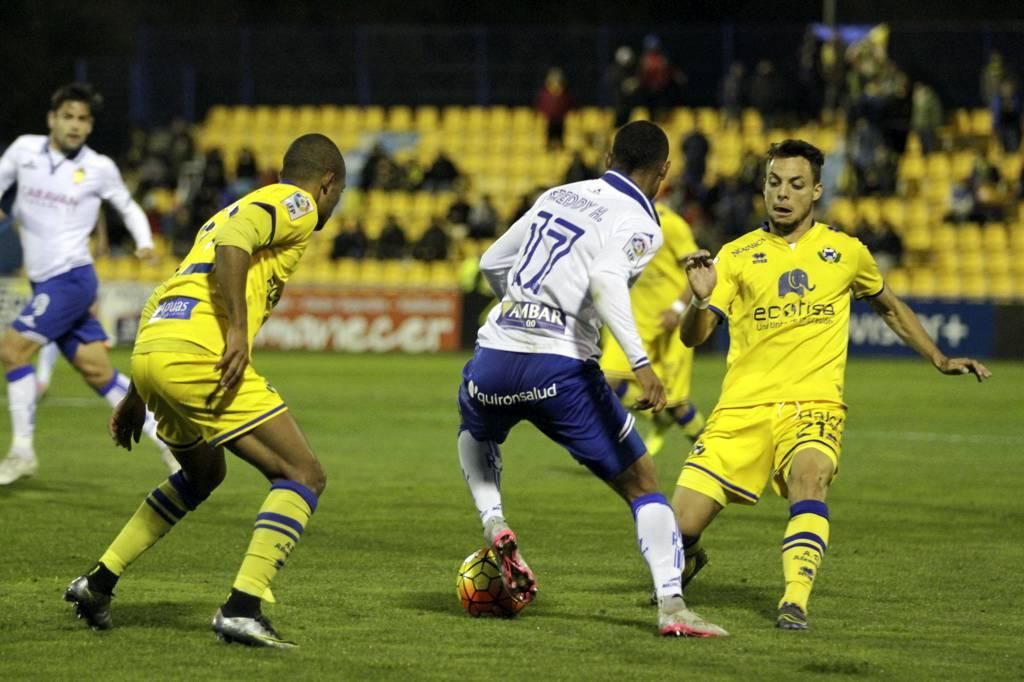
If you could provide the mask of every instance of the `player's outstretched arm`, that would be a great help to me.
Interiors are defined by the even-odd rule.
[[[684,311],[680,325],[680,337],[684,344],[691,348],[701,344],[708,339],[719,321],[718,315],[708,308],[708,302],[717,282],[717,275],[711,254],[705,250],[701,250],[687,256],[683,262],[690,289],[694,298]]]
[[[251,257],[247,251],[235,246],[220,245],[216,247],[216,260],[214,272],[220,293],[224,301],[228,318],[228,328],[226,333],[224,354],[219,362],[215,365],[215,369],[222,371],[220,386],[227,390],[234,388],[241,380],[249,361],[248,332],[248,316],[246,298],[246,283]]]
[[[974,374],[979,382],[992,376],[991,372],[981,363],[971,358],[949,358],[939,349],[921,324],[915,313],[906,304],[886,287],[880,294],[869,299],[873,308],[900,339],[930,361],[941,373],[951,375]]]
[[[146,405],[136,390],[133,382],[130,382],[126,395],[113,411],[109,423],[109,433],[118,446],[131,450],[133,441],[138,444],[146,417]]]

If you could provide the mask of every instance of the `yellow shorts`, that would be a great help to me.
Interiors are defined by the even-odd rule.
[[[816,449],[831,459],[837,473],[847,407],[839,403],[814,401],[778,403],[746,407],[715,409],[708,419],[705,431],[690,451],[678,480],[678,485],[694,490],[714,499],[724,506],[730,502],[756,504],[766,483],[770,479],[776,493],[783,497],[788,497],[787,479],[793,455],[798,449]]]
[[[172,448],[185,449],[205,441],[215,447],[246,433],[286,410],[287,406],[275,389],[248,364],[239,387],[227,393],[218,389],[221,372],[213,369],[219,356],[161,352],[151,352],[132,355],[132,381],[157,420],[157,436]]]
[[[660,330],[656,333],[641,329],[641,335],[653,370],[666,387],[667,407],[674,407],[689,401],[694,350],[686,347],[679,337],[678,330],[668,331]],[[603,351],[600,363],[602,370],[609,379],[634,380],[634,376],[626,355],[612,335],[606,331],[603,340]]]

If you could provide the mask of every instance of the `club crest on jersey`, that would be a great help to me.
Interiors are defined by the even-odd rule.
[[[623,249],[631,263],[636,263],[646,255],[653,247],[654,235],[647,233],[634,233],[627,242]]]
[[[85,170],[83,168],[79,168],[74,171],[72,178],[74,184],[81,184],[85,180],[86,174]]]
[[[822,261],[830,263],[838,263],[841,259],[841,253],[830,247],[826,247],[817,253]]]
[[[753,263],[760,264],[767,263],[767,254],[763,252],[758,252],[753,254]]]
[[[786,272],[781,275],[778,284],[780,298],[790,293],[795,293],[801,298],[809,291],[813,291],[816,287],[811,285],[807,273],[801,269],[794,269],[794,270]]]
[[[313,203],[301,192],[296,192],[284,199],[282,203],[285,207],[291,220],[296,220],[312,212],[314,209]]]

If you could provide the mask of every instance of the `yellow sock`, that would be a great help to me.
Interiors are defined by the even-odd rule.
[[[676,419],[683,432],[690,440],[695,441],[704,429],[706,420],[703,414],[691,403],[689,403],[689,408],[686,413]]]
[[[829,522],[827,505],[823,502],[814,500],[804,500],[790,506],[790,519],[785,532],[782,554],[784,575],[786,588],[780,604],[786,602],[797,604],[806,614],[809,597],[829,540]]]
[[[195,509],[205,498],[197,495],[187,480],[183,472],[179,471],[171,476],[150,493],[99,560],[115,575],[120,576],[126,568],[171,529],[187,512]]]
[[[308,488],[293,481],[284,480],[274,483],[257,516],[252,538],[233,586],[237,590],[258,597],[270,597],[270,583],[297,544],[317,504],[317,496]]]

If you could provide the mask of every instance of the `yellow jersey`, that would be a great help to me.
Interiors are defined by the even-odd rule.
[[[689,225],[680,215],[661,203],[656,203],[656,209],[659,216],[664,240],[663,245],[631,289],[631,302],[638,329],[646,341],[651,333],[660,333],[661,313],[670,308],[673,302],[679,298],[688,285],[686,275],[680,260],[698,249]]]
[[[729,324],[730,343],[726,373],[718,407],[737,407],[768,403],[816,400],[842,402],[851,300],[850,293],[859,298],[877,296],[883,289],[882,277],[870,252],[859,240],[822,223],[816,223],[794,245],[762,228],[751,232],[723,246],[715,260],[718,280],[710,298],[710,308]]]
[[[165,351],[223,353],[228,317],[214,274],[216,246],[235,246],[251,254],[246,286],[249,345],[280,298],[284,286],[297,266],[317,225],[318,213],[315,199],[307,192],[291,184],[279,183],[258,189],[217,213],[199,230],[192,248],[173,275],[156,289],[145,306],[135,344],[134,353]]]

